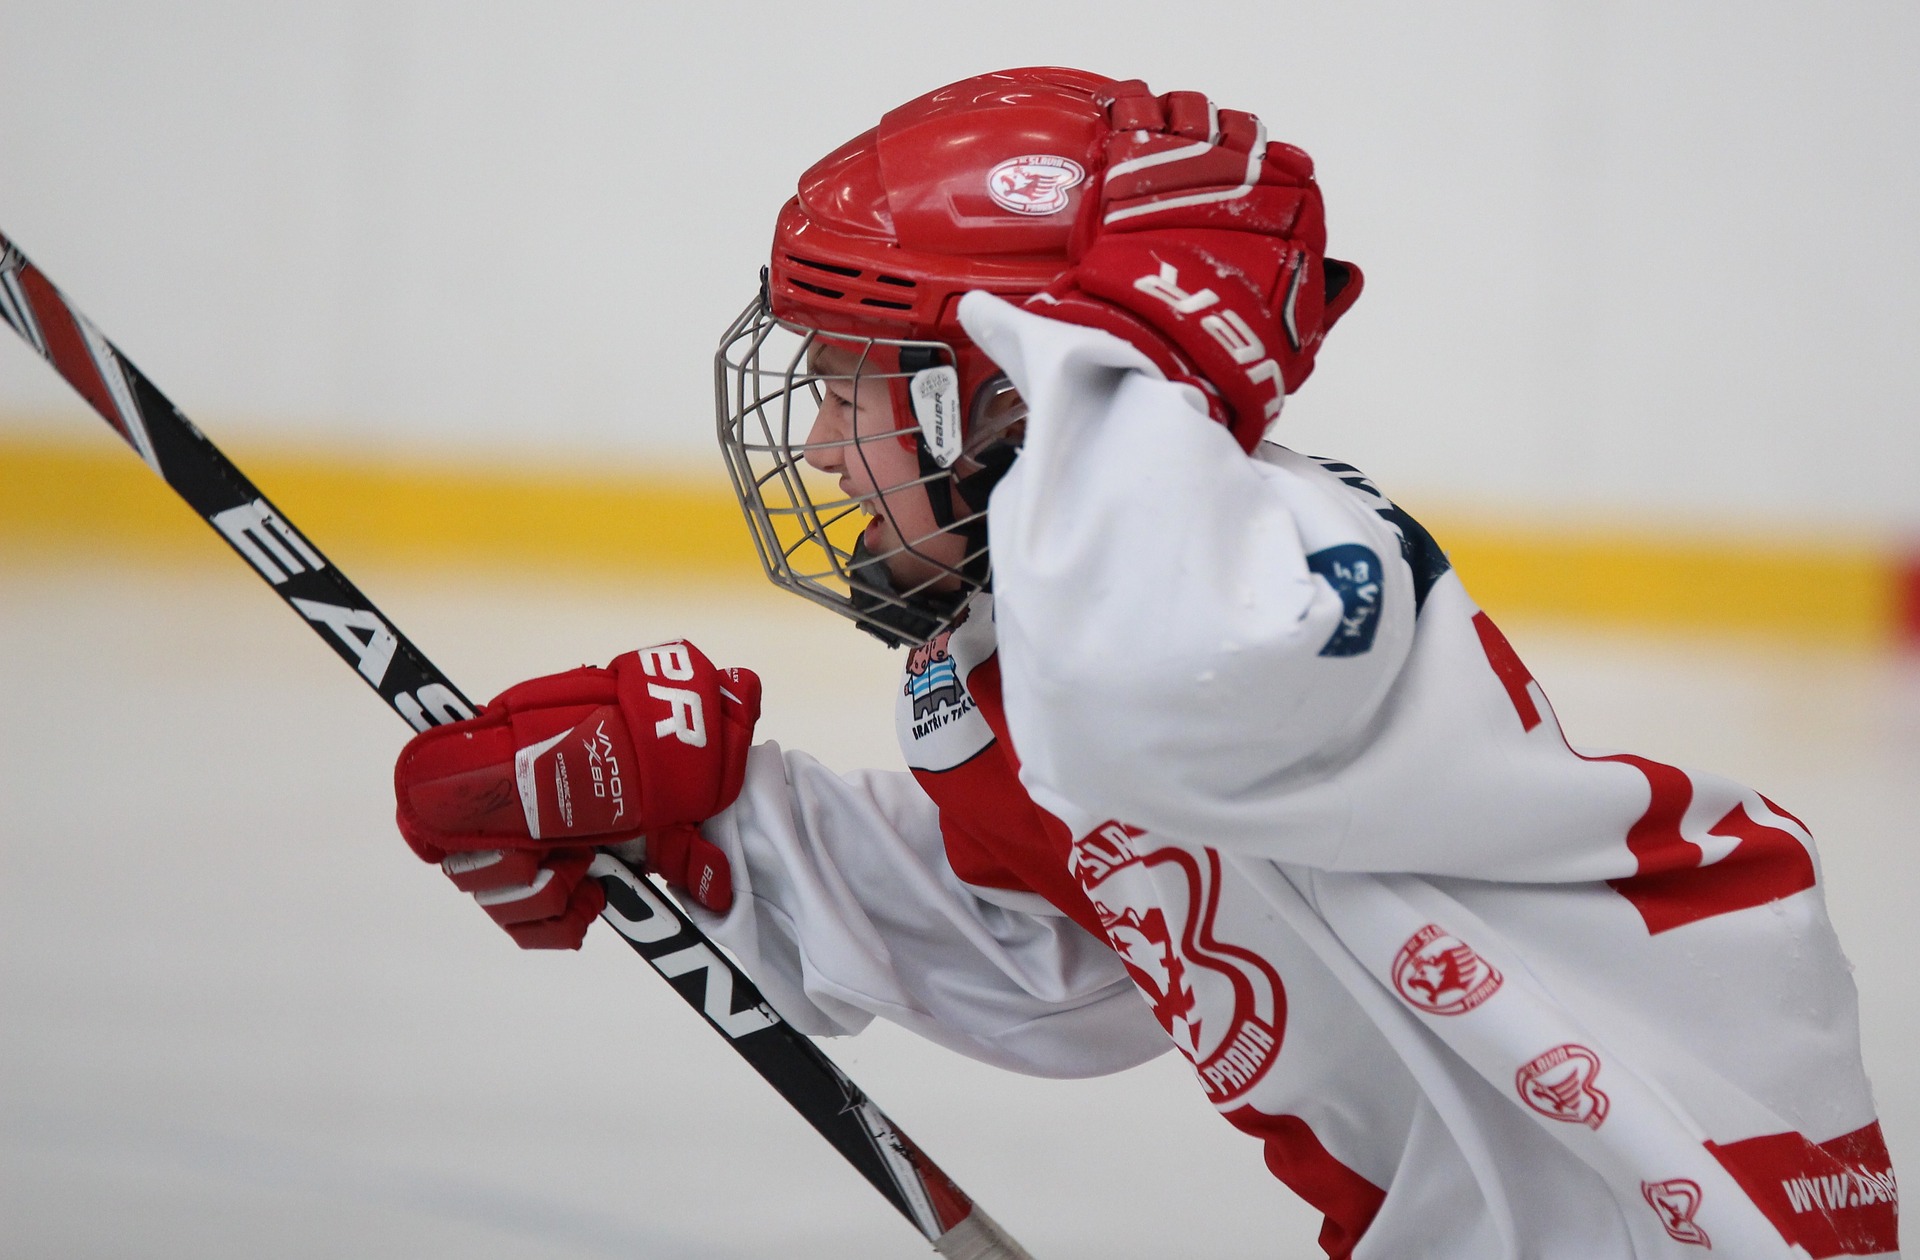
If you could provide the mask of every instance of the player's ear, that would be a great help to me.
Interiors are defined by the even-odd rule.
[[[1325,280],[1325,299],[1321,326],[1323,333],[1331,328],[1359,297],[1365,281],[1360,268],[1352,263],[1328,257],[1322,263]]]

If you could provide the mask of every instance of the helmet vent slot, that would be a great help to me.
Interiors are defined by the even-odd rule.
[[[917,287],[917,282],[911,279],[897,277],[881,273],[876,273],[875,279],[881,283],[909,288]]]
[[[801,266],[850,278],[858,278],[861,274],[859,269],[812,260],[790,255],[788,255],[789,261]]]
[[[839,299],[845,297],[845,292],[827,288],[789,277],[788,280],[793,286],[826,298]]]
[[[893,301],[869,297],[860,299],[860,305],[900,311],[910,311],[914,308],[911,303]],[[811,288],[813,286],[802,286]]]

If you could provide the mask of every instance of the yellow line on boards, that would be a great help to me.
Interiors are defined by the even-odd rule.
[[[262,491],[343,570],[396,565],[620,582],[672,576],[688,581],[760,581],[761,570],[718,462],[710,475],[492,467],[450,469],[317,455],[248,455],[244,465]],[[1483,517],[1414,509],[1447,550],[1475,599],[1493,613],[1658,632],[1727,633],[1793,643],[1874,646],[1891,645],[1900,634],[1901,562],[1889,546],[1733,535],[1707,539],[1688,533]],[[225,548],[152,472],[103,429],[94,441],[0,436],[0,563],[9,568],[120,559],[188,565],[233,563]]]
[[[427,566],[611,579],[673,575],[720,581],[758,579],[761,571],[736,503],[718,467],[710,478],[495,467],[447,469],[285,454],[245,458],[242,469],[295,526],[350,575],[362,566]],[[55,563],[125,554],[149,563],[231,563],[226,547],[152,471],[103,429],[100,441],[87,443],[0,438],[0,556],[26,563]]]
[[[1494,613],[1540,614],[1580,624],[1663,632],[1725,632],[1792,643],[1880,647],[1895,642],[1897,630],[1897,560],[1890,549],[1843,541],[1821,544],[1786,538],[1728,536],[1706,539],[1645,529],[1561,527],[1448,519],[1443,515],[1427,523],[1444,545],[1477,602]]]

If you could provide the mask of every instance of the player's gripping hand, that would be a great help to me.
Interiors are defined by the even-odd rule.
[[[576,948],[605,903],[600,887],[584,877],[595,847],[646,836],[646,865],[709,909],[723,913],[732,903],[732,880],[723,853],[699,834],[698,826],[737,798],[760,704],[760,679],[749,670],[719,670],[696,648],[682,640],[619,656],[606,669],[585,667],[520,683],[500,694],[474,718],[429,729],[407,743],[394,770],[399,829],[418,856],[437,863],[525,948]]]
[[[1108,107],[1105,165],[1098,194],[1086,199],[1070,253],[1074,266],[1027,305],[1038,313],[1112,332],[1140,348],[1170,379],[1196,385],[1208,399],[1210,412],[1250,451],[1279,412],[1284,396],[1306,380],[1322,335],[1358,296],[1362,276],[1352,265],[1325,259],[1324,215],[1310,157],[1288,144],[1268,143],[1263,125],[1251,113],[1219,109],[1200,92],[1153,95],[1143,82],[1122,83]]]

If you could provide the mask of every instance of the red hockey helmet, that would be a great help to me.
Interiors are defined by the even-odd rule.
[[[956,316],[959,298],[970,290],[984,290],[1018,302],[1047,286],[1066,266],[1069,235],[1108,130],[1105,105],[1115,81],[1078,70],[1031,67],[974,77],[930,93],[885,114],[879,126],[842,146],[807,171],[776,222],[768,289],[773,316],[791,323],[855,335],[943,342],[958,351],[959,398],[968,411],[997,369],[969,344]]]

